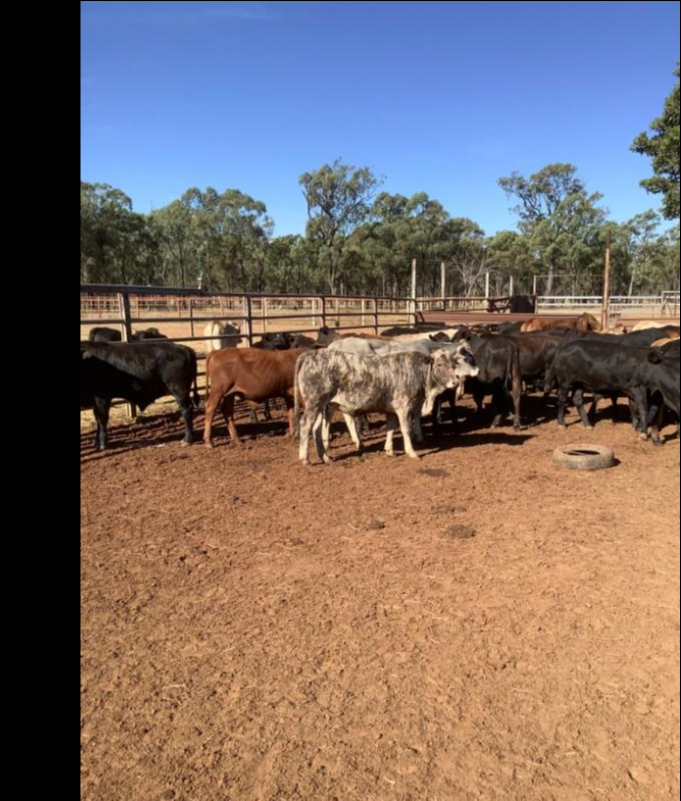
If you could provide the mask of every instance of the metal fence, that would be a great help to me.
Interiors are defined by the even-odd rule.
[[[431,313],[502,312],[512,310],[513,297],[434,297],[418,299],[343,295],[301,295],[226,293],[210,293],[200,290],[95,284],[81,285],[81,327],[100,325],[119,326],[125,342],[132,338],[133,326],[163,325],[171,328],[162,332],[176,342],[203,342],[211,338],[204,334],[205,324],[213,320],[230,321],[240,324],[242,336],[250,347],[267,332],[312,333],[322,326],[330,326],[342,331],[371,331],[377,335],[383,326],[416,323],[423,312]],[[652,317],[679,317],[679,292],[666,292],[661,295],[639,296],[612,296],[609,311],[614,315],[641,314]],[[596,311],[602,308],[602,295],[526,297],[535,313]]]
[[[678,317],[679,311],[679,292],[668,292],[660,295],[636,296],[610,296],[609,315],[644,314],[651,317]],[[537,313],[549,313],[553,311],[600,311],[603,303],[603,295],[582,295],[578,296],[538,296],[537,301]]]
[[[291,333],[311,333],[326,325],[342,331],[368,330],[378,334],[381,327],[400,323],[413,324],[417,316],[414,301],[407,298],[311,295],[275,295],[208,293],[203,291],[174,288],[165,289],[101,284],[81,284],[81,328],[103,325],[120,327],[123,341],[131,340],[134,326],[162,325],[169,329],[180,325],[186,330],[184,335],[164,332],[175,342],[203,342],[211,338],[203,333],[204,326],[213,320],[228,321],[240,324],[242,336],[251,347],[262,335],[272,331]]]

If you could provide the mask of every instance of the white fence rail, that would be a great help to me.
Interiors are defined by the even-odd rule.
[[[679,315],[679,292],[666,292],[660,295],[638,296],[610,296],[610,314],[624,314],[628,312],[637,313],[644,312],[648,315],[655,317],[661,317],[668,316],[675,317]],[[600,311],[604,297],[600,295],[584,295],[582,296],[539,296],[537,300],[538,313],[562,310],[596,310]]]

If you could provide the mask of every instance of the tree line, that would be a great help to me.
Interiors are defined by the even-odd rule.
[[[486,273],[490,273],[492,294],[506,294],[510,275],[517,293],[530,293],[535,274],[541,294],[597,294],[601,293],[605,239],[612,238],[613,294],[644,294],[679,289],[679,82],[665,102],[663,114],[651,123],[651,133],[641,133],[631,150],[651,157],[654,176],[641,182],[649,192],[662,195],[662,214],[649,210],[623,222],[611,221],[601,204],[602,194],[588,191],[572,164],[552,163],[527,178],[515,172],[497,181],[512,203],[518,228],[487,236],[476,222],[466,217],[452,217],[442,203],[421,191],[409,197],[381,191],[382,180],[366,167],[356,167],[337,160],[299,178],[308,213],[305,235],[273,236],[274,224],[264,203],[236,189],[188,189],[179,199],[149,214],[136,213],[127,194],[108,185],[81,182],[81,281],[203,288],[209,291],[353,294],[405,296],[410,294],[410,262],[417,259],[418,295],[439,295],[441,262],[446,264],[448,295],[482,295]],[[663,231],[662,219],[676,220],[676,225]]]

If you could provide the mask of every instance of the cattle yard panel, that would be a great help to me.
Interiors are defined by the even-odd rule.
[[[388,325],[398,322],[412,324],[415,320],[409,299],[339,295],[260,295],[245,293],[229,294],[204,292],[196,290],[137,287],[123,287],[115,285],[81,285],[81,326],[104,325],[120,325],[124,341],[130,341],[133,325],[181,324],[190,328],[190,336],[169,336],[174,341],[207,341],[210,337],[195,334],[195,325],[218,319],[242,324],[242,337],[250,344],[269,330],[291,333],[309,333],[332,322],[334,327],[343,330],[372,330],[377,333],[382,324]],[[310,321],[308,326],[297,325],[281,327],[282,321]]]
[[[377,334],[383,325],[411,324],[439,313],[451,321],[452,315],[461,314],[461,322],[483,314],[499,320],[499,312],[490,315],[491,309],[500,309],[509,298],[470,297],[421,298],[417,299],[342,295],[301,295],[234,293],[212,293],[196,290],[81,284],[81,326],[106,325],[120,326],[123,341],[130,341],[134,325],[164,325],[173,330],[164,330],[170,340],[186,343],[201,343],[211,339],[195,328],[215,319],[228,320],[241,325],[243,339],[251,346],[267,332],[310,334],[321,326],[331,325],[341,331],[366,330]],[[612,296],[611,312],[615,317],[633,314],[640,318],[654,317],[677,318],[679,310],[679,292],[670,292],[660,296],[630,297]],[[601,296],[578,296],[564,297],[538,296],[537,307],[544,313],[578,313],[600,306]],[[501,319],[509,320],[517,315],[505,312]]]
[[[422,313],[441,312],[450,312],[503,313],[510,310],[514,298],[510,296],[439,296],[437,297],[421,297],[416,300],[417,311]],[[537,295],[523,295],[516,297],[526,298],[532,308],[521,313],[534,314],[537,310]]]
[[[669,317],[674,318],[678,317],[678,293],[669,292],[659,295],[637,296],[618,296],[614,295],[610,296],[609,316],[632,317],[650,319]],[[603,299],[601,295],[586,295],[582,296],[539,296],[537,305],[540,312],[546,313],[571,311],[577,313],[588,311],[600,313],[602,307]]]

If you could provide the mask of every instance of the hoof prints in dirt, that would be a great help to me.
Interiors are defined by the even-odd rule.
[[[472,525],[458,524],[453,524],[446,529],[446,535],[451,538],[458,539],[470,539],[476,536],[476,530]]]
[[[422,474],[430,477],[441,478],[445,477],[449,475],[448,471],[442,469],[432,468],[428,468],[418,471]]]

